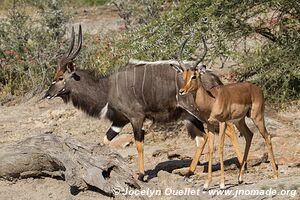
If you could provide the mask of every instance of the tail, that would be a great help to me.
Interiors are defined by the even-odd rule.
[[[187,117],[189,118],[185,120],[186,124],[185,123],[189,136],[192,138],[190,139],[195,139],[197,135],[198,136],[202,136],[203,133],[205,133],[204,127],[202,122],[193,117]]]

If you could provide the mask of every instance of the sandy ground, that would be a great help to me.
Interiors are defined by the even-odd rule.
[[[109,122],[92,118],[80,111],[75,109],[71,104],[65,105],[61,99],[38,101],[38,96],[28,101],[14,106],[8,107],[4,106],[0,107],[0,144],[12,143],[34,135],[47,132],[65,137],[70,136],[91,145],[101,143],[105,133],[110,124]],[[148,183],[141,183],[143,190],[152,189],[161,190],[168,193],[172,189],[182,189],[201,190],[200,197],[207,198],[209,193],[202,194],[202,188],[206,175],[206,156],[202,157],[195,175],[187,182],[183,181],[183,177],[177,172],[188,167],[195,150],[195,142],[188,138],[182,121],[165,126],[153,126],[148,129],[145,141],[145,156],[146,174],[149,179]],[[248,166],[248,172],[245,176],[245,184],[237,185],[238,168],[232,162],[226,173],[226,184],[231,190],[256,188],[262,190],[275,189],[279,191],[283,190],[297,190],[299,199],[300,185],[300,113],[299,109],[295,108],[288,111],[277,113],[270,109],[267,109],[266,117],[267,127],[271,134],[276,158],[279,165],[280,177],[277,181],[271,178],[271,163],[262,163],[255,166]],[[12,182],[0,180],[0,199],[91,199],[108,198],[96,192],[90,191],[82,192],[75,196],[70,195],[69,186],[63,181],[49,178],[33,179],[29,178]],[[254,163],[266,152],[264,141],[251,122],[247,122],[255,133],[249,156],[249,164]],[[132,144],[125,147],[107,147],[121,154],[135,171],[137,170],[137,157],[135,148]],[[217,189],[219,177],[217,144],[219,139],[216,136],[214,160],[214,168],[212,189]],[[230,161],[235,155],[230,143],[226,139],[225,159]],[[126,136],[132,132],[131,128],[128,124],[119,137]],[[178,199],[177,195],[166,196],[156,195],[156,199]],[[199,199],[198,195],[183,195],[187,199]],[[239,141],[243,150],[245,140],[240,136]],[[275,195],[276,199],[286,199],[286,197]],[[246,199],[252,199],[254,196],[240,196]],[[211,196],[217,199],[221,199],[225,196]],[[122,199],[126,196],[121,195],[116,197]],[[128,198],[137,198],[136,196],[128,196]],[[257,197],[257,199],[263,199],[262,195]],[[137,196],[141,199],[146,196]],[[207,150],[203,153],[206,155]]]
[[[217,191],[219,178],[218,153],[217,149],[218,137],[216,137],[215,145],[213,183],[210,192],[203,192],[202,188],[207,174],[206,170],[207,150],[202,154],[201,161],[197,168],[196,173],[189,181],[184,181],[182,176],[178,172],[186,170],[190,163],[195,150],[195,142],[188,138],[183,122],[179,122],[168,125],[147,127],[147,134],[145,138],[145,162],[146,174],[149,180],[147,183],[140,183],[143,188],[139,191],[130,191],[130,195],[117,195],[115,199],[145,199],[149,198],[158,199],[229,199],[240,193],[244,192],[248,195],[240,195],[234,199],[267,199],[271,198],[278,199],[300,199],[300,109],[295,107],[283,112],[276,112],[268,107],[266,114],[266,120],[267,128],[271,134],[276,158],[279,165],[280,178],[276,180],[271,178],[272,171],[270,162],[258,162],[266,151],[263,139],[250,121],[247,122],[254,132],[254,137],[250,151],[248,166],[248,170],[244,177],[245,181],[241,186],[237,184],[238,169],[232,161],[235,156],[232,146],[226,138],[225,153],[228,167],[225,173],[227,189],[233,193],[225,195],[211,194]],[[111,124],[106,121],[92,118],[70,105],[66,105],[59,99],[38,101],[39,97],[35,97],[18,105],[0,107],[0,145],[11,143],[24,139],[30,136],[47,132],[65,137],[71,136],[87,144],[94,145],[101,143],[106,131]],[[0,200],[14,199],[18,200],[29,199],[33,200],[48,199],[72,199],[81,200],[110,199],[94,191],[84,191],[75,196],[70,194],[69,186],[62,180],[47,178],[34,179],[30,178],[13,182],[0,180]],[[73,19],[73,23],[82,23],[88,31],[94,32],[116,30],[123,26],[115,11],[91,8],[78,11],[78,16]],[[128,162],[132,169],[137,171],[137,154],[134,145],[130,144],[125,147],[108,147],[122,155]],[[128,124],[119,137],[132,137],[132,129]],[[265,195],[250,195],[250,190],[257,190],[263,192],[270,191]],[[245,143],[244,138],[240,137],[239,142],[243,151]],[[140,195],[143,191],[147,195]],[[124,145],[121,141],[120,146]]]

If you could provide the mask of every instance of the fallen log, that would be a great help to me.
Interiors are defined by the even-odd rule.
[[[101,193],[103,193],[109,196],[113,196],[115,191],[125,191],[127,187],[140,188],[133,176],[133,172],[123,158],[118,154],[111,152],[107,147],[98,145],[99,146],[90,147],[72,138],[64,138],[51,134],[41,134],[29,138],[15,144],[4,145],[0,147],[0,178],[8,180],[13,180],[22,178],[50,176],[64,179],[70,185],[71,189],[81,191],[93,188],[99,189]]]

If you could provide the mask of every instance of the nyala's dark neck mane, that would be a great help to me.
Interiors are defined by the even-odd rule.
[[[65,103],[71,101],[75,107],[82,110],[89,115],[93,117],[100,117],[102,109],[106,106],[107,102],[108,92],[108,76],[99,75],[93,72],[86,70],[77,70],[74,75],[77,76],[77,80],[72,81],[68,87],[70,88],[70,93],[63,98]]]

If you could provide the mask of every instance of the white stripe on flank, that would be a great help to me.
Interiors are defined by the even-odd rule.
[[[142,91],[142,96],[144,104],[146,105],[146,103],[144,95],[144,86],[145,82],[146,70],[147,68],[144,66],[143,80],[142,83],[142,89],[141,93]]]
[[[178,87],[177,83],[178,85],[177,78],[177,73],[175,70],[175,87],[176,95],[175,95],[177,103],[178,105],[178,91],[179,93],[178,89]]]
[[[125,70],[125,88],[127,92],[128,90],[128,81],[127,68]]]
[[[117,71],[116,78],[116,94],[117,92],[116,96],[119,97],[119,90],[118,81],[118,77],[119,73]]]
[[[129,62],[129,64],[137,64],[135,65],[144,64],[149,64],[153,65],[168,64],[179,65],[178,61],[174,60],[167,60],[151,61],[145,61],[133,59],[130,59]],[[183,63],[187,66],[191,66],[196,62],[190,61],[183,61]],[[212,72],[212,70],[210,69],[208,69],[205,71]]]
[[[152,61],[153,62],[149,61],[144,61],[140,60],[130,59],[129,62],[131,64],[151,64],[155,65],[158,64],[156,65],[161,64],[171,64],[178,65],[178,61],[174,60],[168,60]],[[194,63],[190,61],[183,61],[183,63],[190,64],[192,65]]]
[[[114,132],[119,133],[122,129],[124,127],[121,127],[111,126],[111,128]]]
[[[135,88],[136,74],[136,69],[134,66],[133,77],[133,87],[132,87],[135,98],[137,101],[138,98],[136,94]]]
[[[108,102],[102,109],[100,113],[100,118],[105,118],[108,110]]]

